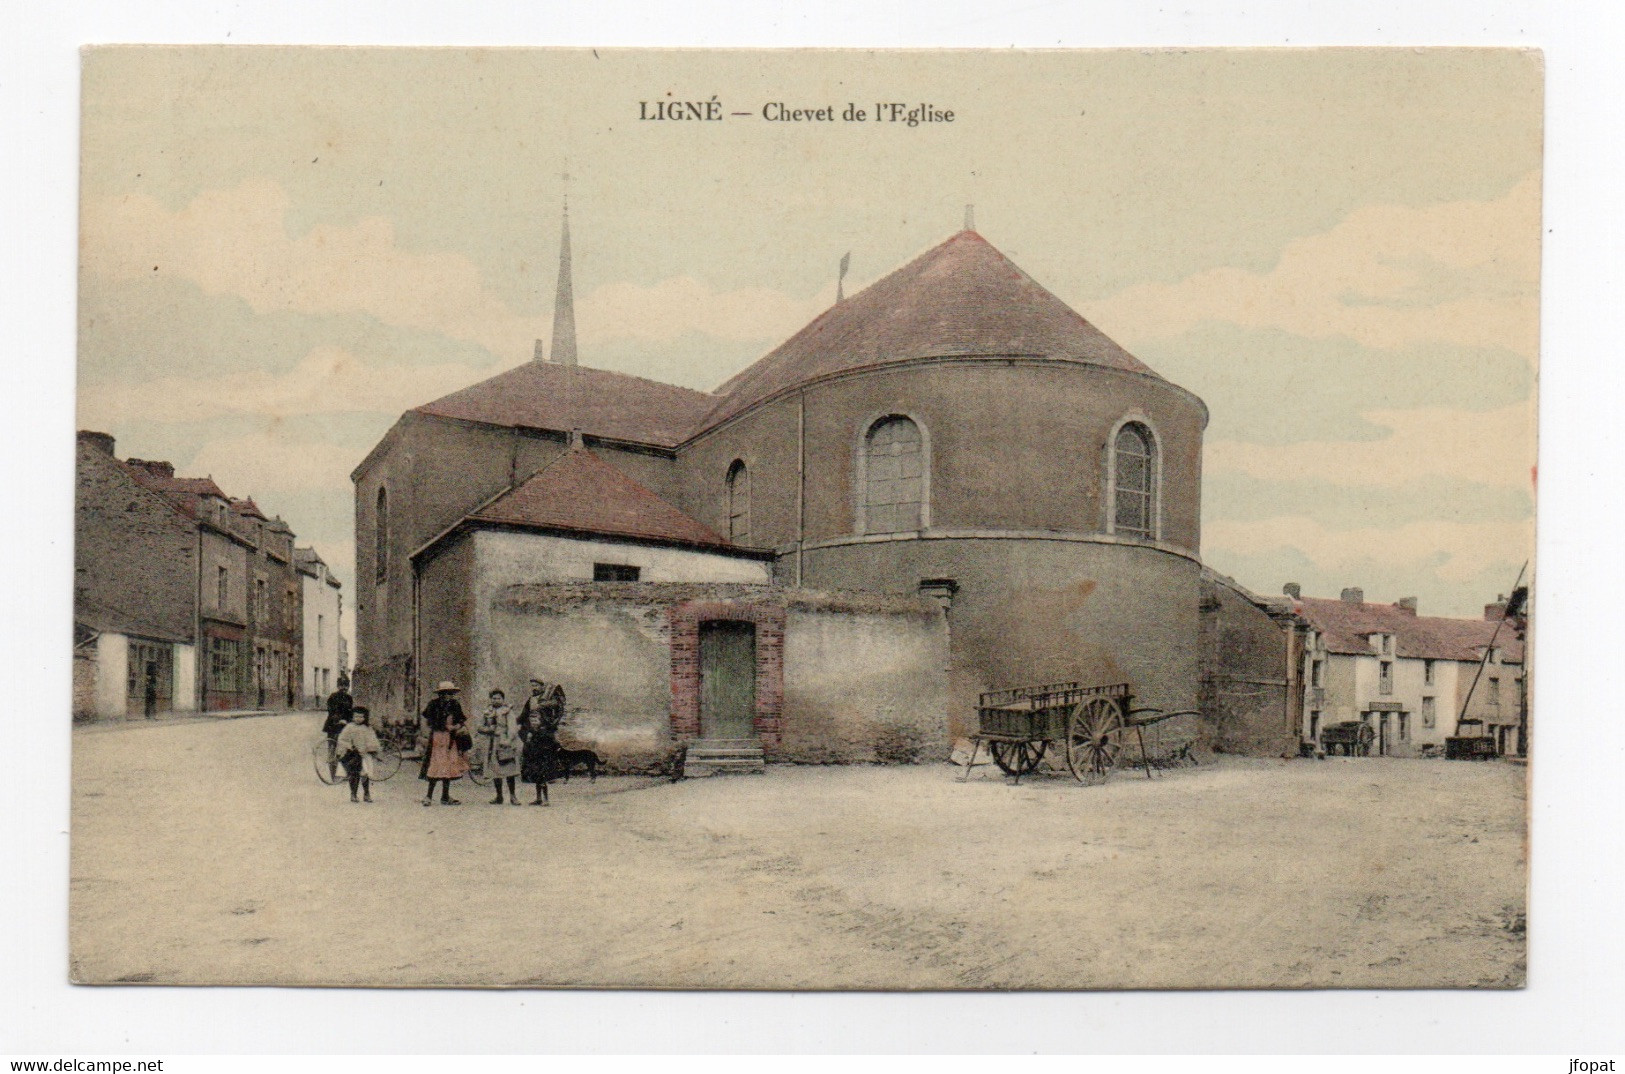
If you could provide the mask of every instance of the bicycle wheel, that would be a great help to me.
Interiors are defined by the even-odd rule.
[[[402,759],[399,753],[391,749],[385,749],[376,754],[373,761],[373,782],[380,782],[387,781],[395,775],[401,767]]]
[[[341,782],[345,779],[343,767],[338,762],[332,750],[332,745],[325,736],[320,736],[311,746],[312,763],[318,777],[323,784],[332,785]]]
[[[491,785],[491,778],[482,759],[473,756],[469,758],[470,767],[468,777],[476,786],[485,787]]]

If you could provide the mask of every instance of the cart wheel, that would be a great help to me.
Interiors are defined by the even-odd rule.
[[[1115,765],[1121,748],[1116,736],[1124,727],[1121,710],[1112,699],[1096,697],[1081,703],[1071,713],[1067,743],[1068,766],[1079,782],[1104,779]]]
[[[1036,770],[1044,755],[1047,743],[1043,741],[1031,742],[1020,741],[1016,742],[996,741],[989,744],[995,764],[1007,775],[1018,777],[1029,774]]]
[[[402,760],[400,754],[394,750],[386,749],[375,755],[373,764],[374,772],[372,778],[374,782],[387,781],[397,773],[401,766]]]
[[[333,752],[332,743],[324,736],[320,736],[312,743],[311,750],[312,763],[319,780],[324,784],[331,785],[341,782],[345,779],[344,771]]]

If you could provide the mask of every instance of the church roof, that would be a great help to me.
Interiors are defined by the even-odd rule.
[[[537,428],[567,432],[578,429],[585,435],[669,448],[683,441],[717,400],[707,393],[606,370],[532,361],[414,409],[420,414],[513,427]]]
[[[669,504],[643,485],[587,449],[578,448],[565,453],[524,482],[469,515],[464,523],[506,525],[617,537],[742,552],[716,532]]]
[[[976,232],[967,228],[857,294],[833,306],[784,343],[723,385],[716,393],[725,397],[710,416],[710,422],[719,421],[781,391],[826,375],[882,363],[943,356],[1019,356],[1078,361],[1146,374],[1152,371],[1019,268]]]
[[[1522,661],[1522,646],[1510,624],[1504,625],[1496,637],[1497,620],[1421,617],[1402,606],[1305,597],[1293,601],[1294,609],[1323,634],[1328,652],[1342,654],[1373,655],[1368,636],[1374,633],[1394,634],[1396,656],[1476,662],[1495,636],[1495,644],[1510,661]]]

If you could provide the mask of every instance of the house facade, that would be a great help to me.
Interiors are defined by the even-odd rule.
[[[302,638],[301,650],[302,658],[301,693],[306,708],[320,708],[328,695],[336,689],[345,673],[341,643],[343,597],[340,583],[314,549],[295,547],[293,563],[301,584]]]
[[[76,479],[74,712],[104,718],[182,712],[294,707],[299,698],[303,633],[303,594],[293,562],[293,532],[278,518],[267,518],[251,500],[233,500],[210,478],[178,477],[169,462],[116,457],[113,436],[85,430],[78,435]]]
[[[1361,589],[1346,588],[1337,600],[1301,597],[1291,585],[1286,588],[1294,609],[1310,626],[1303,658],[1304,695],[1302,733],[1305,742],[1322,743],[1327,726],[1358,721],[1371,729],[1370,754],[1405,757],[1443,755],[1447,738],[1456,736],[1458,719],[1479,720],[1502,754],[1515,752],[1523,698],[1523,646],[1514,627],[1501,617],[1505,605],[1491,605],[1480,620],[1420,616],[1413,597],[1391,604],[1366,603]]]

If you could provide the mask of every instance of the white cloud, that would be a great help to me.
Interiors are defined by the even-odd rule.
[[[1532,488],[1534,408],[1532,401],[1490,411],[1479,412],[1438,408],[1368,411],[1361,416],[1390,430],[1389,436],[1369,441],[1312,441],[1283,444],[1264,444],[1231,440],[1208,442],[1204,455],[1204,469],[1208,474],[1234,472],[1265,479],[1291,478],[1317,480],[1340,486],[1398,486],[1426,477],[1444,477],[1479,483]]]
[[[474,261],[459,253],[410,251],[398,245],[392,220],[372,216],[348,226],[321,225],[294,239],[286,227],[290,199],[279,183],[251,179],[230,190],[207,190],[177,211],[148,196],[133,194],[87,201],[81,224],[82,267],[87,271],[116,281],[177,276],[210,293],[240,297],[256,311],[319,314],[365,312],[388,324],[473,342],[510,361],[531,356],[534,340],[548,337],[552,316],[522,316],[487,288]],[[800,299],[763,287],[720,292],[687,275],[645,286],[610,283],[578,297],[578,332],[583,342],[627,338],[663,342],[693,331],[729,340],[776,340],[796,330],[829,304],[825,295]]]
[[[1290,516],[1258,520],[1205,522],[1203,529],[1203,556],[1211,561],[1232,556],[1244,558],[1299,553],[1328,574],[1350,576],[1373,561],[1423,576],[1430,573],[1448,583],[1466,583],[1489,569],[1526,560],[1533,546],[1533,521],[1468,523],[1444,521],[1420,521],[1396,526],[1382,525],[1353,529],[1331,529],[1309,516]]]
[[[801,300],[770,288],[749,288],[720,292],[690,276],[671,277],[647,287],[629,283],[613,283],[597,288],[578,303],[578,330],[584,342],[628,337],[651,342],[669,342],[685,334],[696,333],[733,341],[779,340],[793,333],[830,306],[834,289]]]
[[[274,431],[260,431],[239,436],[213,439],[182,469],[186,476],[211,476],[230,495],[241,497],[253,496],[268,513],[275,513],[275,503],[267,497],[278,492],[336,491],[345,498],[350,495],[349,473],[362,459],[353,449],[281,435]]]
[[[399,413],[489,376],[492,370],[459,364],[428,366],[369,363],[338,347],[318,346],[284,374],[252,369],[205,378],[179,377],[158,379],[135,384],[87,383],[80,394],[80,421],[92,427],[112,426],[133,419],[162,422],[200,421],[222,416],[243,415],[278,418],[320,414],[361,413]]]
[[[1503,347],[1533,359],[1538,349],[1538,289],[1540,250],[1540,187],[1531,176],[1494,201],[1460,201],[1421,207],[1374,204],[1351,213],[1330,230],[1288,243],[1275,266],[1265,273],[1230,267],[1209,270],[1174,283],[1141,284],[1090,304],[1090,316],[1110,334],[1132,344],[1177,335],[1207,320],[1282,330],[1309,337],[1346,336],[1370,347],[1396,349],[1419,343],[1444,342],[1469,347]]]

